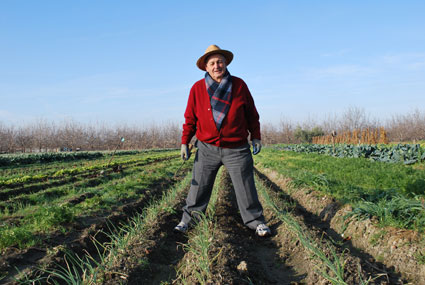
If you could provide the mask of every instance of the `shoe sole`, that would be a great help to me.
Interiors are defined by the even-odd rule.
[[[263,237],[271,236],[271,232],[265,232],[261,234],[257,232],[256,234],[258,235],[256,236]]]
[[[183,234],[187,233],[187,230],[180,230],[176,228],[174,228],[173,231],[174,233]]]

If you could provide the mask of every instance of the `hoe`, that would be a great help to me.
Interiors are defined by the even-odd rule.
[[[122,143],[124,143],[125,139],[124,137],[121,137],[120,140],[116,146],[112,154],[110,159],[109,160],[107,165],[106,168],[107,169],[109,168],[111,163],[118,148],[121,144]],[[121,164],[117,164],[119,165],[114,165],[112,170],[115,172],[121,172],[122,170],[123,169]],[[102,176],[105,172],[105,170],[102,170],[100,173]]]
[[[176,171],[173,176],[173,178],[175,178],[177,174],[183,166],[185,164],[186,160],[183,160],[182,164],[180,166]],[[193,146],[194,146],[193,144],[189,144],[189,154],[190,152],[189,158],[192,152]]]

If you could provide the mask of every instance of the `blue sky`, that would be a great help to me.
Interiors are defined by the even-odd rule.
[[[262,122],[278,123],[282,118],[300,122],[309,118],[323,118],[330,114],[340,114],[352,106],[361,108],[374,117],[384,120],[395,114],[406,114],[416,109],[425,110],[425,1],[179,1],[28,1],[0,0],[0,122],[7,124],[20,124],[38,119],[58,122],[69,119],[86,123],[102,122],[114,124],[159,124],[169,122],[182,123],[189,90],[193,83],[205,76],[194,64],[211,43],[234,52],[234,60],[229,66],[230,73],[244,79],[252,93]]]

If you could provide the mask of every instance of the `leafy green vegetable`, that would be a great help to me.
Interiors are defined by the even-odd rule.
[[[284,150],[299,152],[324,154],[342,158],[343,157],[366,158],[376,161],[394,163],[402,162],[407,165],[417,163],[425,160],[425,150],[421,148],[419,144],[398,144],[393,146],[381,145],[352,145],[344,144],[332,145],[310,144],[298,144],[296,145],[288,145],[281,148]]]

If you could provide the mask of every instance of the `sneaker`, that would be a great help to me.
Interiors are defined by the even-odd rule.
[[[174,228],[174,232],[181,233],[186,233],[188,229],[188,225],[186,223],[182,222],[181,222]]]
[[[258,225],[257,224],[256,233],[257,235],[261,237],[263,237],[271,235],[271,231],[269,227],[263,223],[262,223]]]

